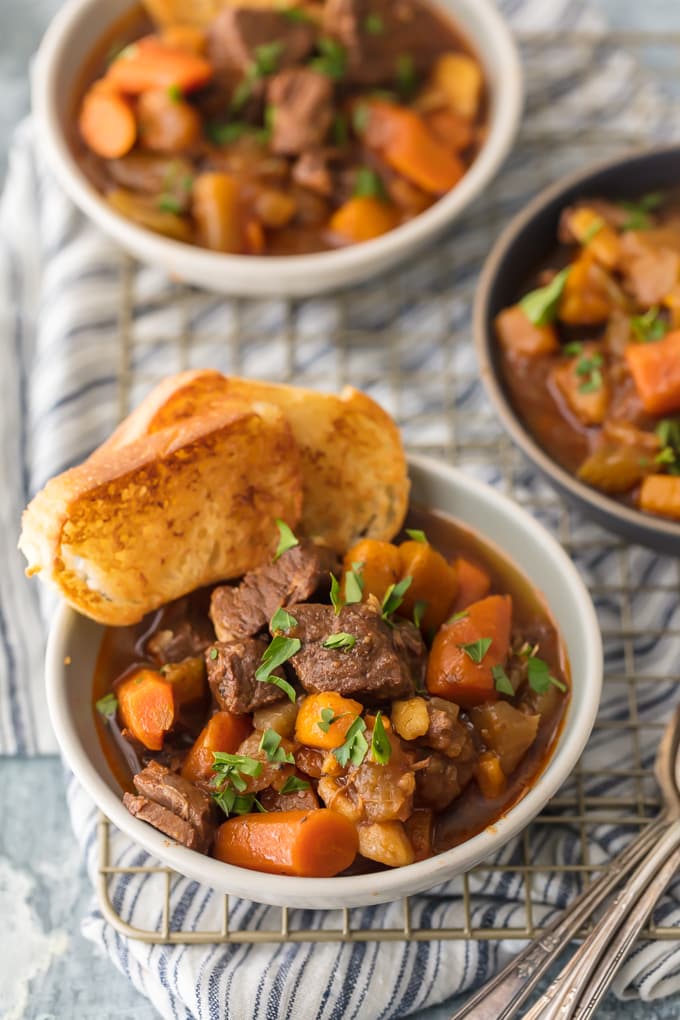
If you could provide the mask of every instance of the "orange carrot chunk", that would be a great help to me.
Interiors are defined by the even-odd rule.
[[[472,604],[484,598],[489,592],[491,585],[491,579],[485,570],[463,557],[458,557],[454,562],[454,566],[457,572],[458,582],[458,590],[453,608],[454,612],[462,611]]]
[[[111,88],[103,87],[101,83],[95,83],[84,96],[79,113],[79,129],[82,137],[89,149],[104,159],[114,159],[126,155],[134,146],[137,135],[137,128],[134,113],[127,100]]]
[[[153,89],[176,89],[183,94],[205,86],[213,76],[212,65],[204,58],[174,46],[169,46],[156,36],[147,36],[126,47],[109,68],[105,78],[123,92],[134,96]]]
[[[213,777],[214,752],[235,753],[240,745],[249,735],[252,729],[251,716],[238,715],[225,711],[219,711],[213,715],[198,737],[185,760],[181,773],[184,778],[194,783],[201,781],[207,782]]]
[[[423,629],[427,633],[440,627],[449,614],[458,589],[458,582],[455,568],[436,550],[429,543],[412,540],[402,543],[399,547],[403,578],[411,576],[412,581],[404,596],[398,614],[412,620],[418,602],[423,606],[421,621]]]
[[[469,606],[461,616],[442,627],[434,640],[427,669],[427,687],[430,693],[451,700],[464,707],[472,707],[498,698],[492,668],[505,664],[509,653],[512,607],[511,596],[492,595]]]
[[[173,687],[154,671],[147,669],[140,669],[117,686],[115,692],[118,699],[121,721],[134,737],[150,750],[162,750],[165,734],[172,728],[176,717],[176,705]]]
[[[656,474],[647,476],[642,483],[639,500],[640,508],[648,512],[668,517],[680,521],[680,476]]]
[[[310,811],[296,810],[243,816],[230,819],[221,825],[217,833],[214,849],[215,856],[226,863],[262,872],[303,877],[333,877],[348,868],[353,862],[358,851],[358,835],[355,825],[342,815],[328,808]]]
[[[680,330],[667,334],[663,339],[649,343],[631,343],[625,349],[625,357],[641,401],[646,411],[654,415],[659,415],[680,410]]]
[[[382,200],[368,196],[358,196],[350,199],[335,212],[329,223],[330,232],[342,243],[359,243],[371,240],[389,231],[399,224],[399,215],[397,209],[392,205]]]
[[[436,137],[419,114],[412,110],[382,102],[371,102],[368,106],[369,113],[363,140],[368,147],[377,151],[392,168],[430,194],[441,195],[451,189],[465,174],[465,166],[461,159]]]
[[[343,563],[344,574],[354,571],[363,579],[363,594],[365,599],[371,594],[382,601],[387,589],[401,579],[401,559],[397,547],[391,543],[374,539],[363,539],[354,545],[345,556]],[[356,571],[353,564],[357,564]]]
[[[331,750],[341,746],[345,740],[347,732],[356,719],[363,712],[363,707],[359,702],[346,698],[333,690],[308,696],[301,702],[296,721],[295,737],[298,742],[304,745],[324,750]]]

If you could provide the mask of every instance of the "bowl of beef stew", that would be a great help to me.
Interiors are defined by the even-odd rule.
[[[438,236],[482,192],[511,148],[521,112],[521,72],[512,36],[490,0],[398,0],[334,0],[264,7],[226,5],[205,28],[156,24],[131,0],[68,0],[49,28],[36,61],[32,100],[45,152],[57,177],[74,202],[127,251],[185,281],[226,293],[306,295],[365,280]]]
[[[601,691],[602,651],[595,610],[574,566],[558,544],[525,512],[496,492],[453,469],[425,458],[411,458],[412,503],[404,531],[391,543],[365,541],[331,564],[327,552],[283,532],[280,556],[237,583],[201,591],[146,618],[142,625],[107,629],[64,607],[54,621],[47,654],[47,691],[52,723],[69,765],[91,797],[116,826],[176,871],[231,894],[280,905],[328,908],[384,902],[434,886],[489,856],[528,824],[569,776],[592,730]]]
[[[668,552],[680,554],[680,318],[677,310],[680,291],[680,195],[677,188],[678,147],[636,154],[582,172],[545,190],[510,224],[488,259],[476,297],[475,334],[482,379],[489,395],[510,435],[559,491],[587,513],[625,537]]]

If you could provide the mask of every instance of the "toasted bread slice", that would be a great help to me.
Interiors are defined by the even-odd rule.
[[[27,574],[38,573],[51,582],[74,608],[100,622],[119,626],[136,622],[148,612],[200,586],[238,576],[263,562],[275,549],[278,537],[275,521],[279,517],[295,528],[300,516],[302,501],[300,454],[291,429],[280,409],[270,404],[233,402],[209,406],[196,416],[184,416],[122,444],[108,443],[80,466],[52,479],[25,510],[20,546],[29,563]]]
[[[407,511],[409,491],[406,460],[398,429],[388,414],[369,397],[349,386],[339,395],[326,394],[306,389],[237,378],[206,370],[187,372],[168,379],[157,388],[100,449],[117,448],[141,436],[225,402],[265,402],[279,406],[288,421],[300,449],[303,478],[303,506],[300,531],[308,537],[324,543],[343,554],[362,537],[389,540],[399,531]]]

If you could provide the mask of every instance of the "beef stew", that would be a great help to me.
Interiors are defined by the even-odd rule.
[[[72,145],[82,169],[116,211],[139,225],[173,239],[225,253],[283,255],[318,252],[370,240],[417,216],[458,183],[484,143],[487,117],[486,87],[480,63],[449,19],[424,0],[327,0],[285,8],[225,7],[207,30],[174,24],[155,29],[139,11],[109,34],[88,63],[77,105]]]
[[[230,863],[272,873],[317,877],[405,865],[450,848],[492,824],[531,787],[549,757],[569,700],[569,672],[564,649],[546,608],[517,571],[473,535],[443,515],[412,508],[407,532],[395,544],[364,539],[338,565],[330,554],[283,529],[277,558],[234,584],[206,589],[156,612],[138,625],[107,629],[94,678],[94,714],[103,749],[123,789],[127,809],[175,841]],[[233,612],[254,589],[264,590],[263,577],[275,580],[276,600],[260,620]]]

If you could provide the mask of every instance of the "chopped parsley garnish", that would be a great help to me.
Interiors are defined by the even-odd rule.
[[[345,604],[355,604],[361,602],[363,597],[364,583],[361,573],[364,564],[353,564],[351,571],[346,572],[344,579],[344,592]]]
[[[492,638],[481,638],[476,641],[468,643],[459,644],[458,646],[475,664],[480,664],[488,651],[492,643]]]
[[[632,331],[637,339],[642,342],[653,342],[661,339],[666,335],[668,328],[666,321],[659,314],[660,311],[659,306],[653,306],[644,314],[632,317],[630,321]]]
[[[320,55],[311,62],[311,68],[324,75],[334,80],[339,80],[343,78],[346,70],[347,56],[345,48],[333,38],[323,37],[318,40],[317,45]]]
[[[407,100],[412,98],[417,88],[417,77],[414,60],[411,55],[405,54],[398,57],[396,65],[396,76],[395,78],[397,90],[402,99]]]
[[[577,361],[574,369],[577,375],[583,378],[583,380],[578,387],[579,392],[585,394],[598,391],[602,387],[603,381],[603,377],[601,367],[604,363],[604,359],[601,353],[595,353],[591,355],[582,354]]]
[[[617,203],[629,214],[621,226],[621,230],[648,230],[653,224],[649,214],[658,208],[664,203],[664,197],[662,193],[648,193],[636,202],[622,201]]]
[[[337,716],[335,716],[332,708],[325,708],[321,710],[321,717],[317,722],[317,726],[323,733],[328,733],[330,726],[337,721],[347,715],[347,713],[342,713]]]
[[[299,541],[295,536],[290,527],[281,519],[277,519],[276,524],[279,531],[279,542],[273,560],[275,562],[288,550],[299,545]]]
[[[563,345],[562,352],[563,354],[570,357],[574,357],[580,355],[583,350],[583,343],[576,341]]]
[[[503,666],[499,665],[492,667],[492,675],[496,691],[513,697],[515,692],[511,682]]]
[[[333,751],[335,758],[343,768],[347,766],[349,762],[358,767],[362,764],[368,750],[368,744],[364,735],[366,725],[362,717],[357,717],[347,731],[344,743]]]
[[[177,103],[181,102],[184,98],[183,90],[180,85],[173,83],[168,87],[167,92],[168,96],[172,102]]]
[[[420,627],[422,622],[423,617],[428,607],[428,602],[425,600],[417,600],[414,606],[413,613],[413,622],[416,627]]]
[[[594,220],[584,233],[580,243],[585,246],[593,240],[605,226],[604,220],[598,217],[598,218]]]
[[[324,641],[322,646],[326,649],[345,650],[351,650],[356,645],[356,638],[351,634],[344,632],[341,632],[329,635]]]
[[[406,529],[406,534],[414,541],[424,544],[428,544],[428,540],[424,531],[419,529]]]
[[[330,573],[331,582],[330,595],[330,599],[336,616],[339,616],[344,604],[341,593],[340,584],[337,577],[332,573]]]
[[[270,728],[263,734],[258,748],[265,753],[269,762],[279,764],[284,763],[293,764],[295,759],[292,753],[288,753],[280,746],[282,738],[276,731]]]
[[[309,789],[311,783],[296,776],[289,776],[286,780],[283,786],[279,791],[280,795],[285,795],[294,793]]]
[[[546,692],[551,685],[555,686],[563,693],[567,691],[566,685],[560,680],[550,674],[550,670],[548,664],[543,660],[533,655],[527,660],[528,679],[529,685],[536,693],[541,694]]]
[[[286,8],[285,7],[280,10],[281,15],[287,20],[292,23],[313,23],[313,20],[306,11],[298,7]]]
[[[158,209],[161,211],[178,215],[182,213],[183,209],[182,203],[173,194],[164,193],[159,196],[157,203]]]
[[[367,130],[370,117],[370,108],[365,104],[359,103],[353,108],[352,115],[352,124],[355,132],[359,137]]]
[[[298,620],[281,607],[279,607],[272,617],[269,625],[271,633],[287,632],[297,626]]]
[[[378,199],[383,201],[388,199],[388,195],[381,177],[376,172],[366,167],[362,167],[357,171],[354,189],[353,193],[354,197],[369,197]]]
[[[553,279],[546,285],[530,292],[519,301],[519,305],[531,323],[537,326],[543,326],[547,325],[555,320],[560,300],[570,272],[571,267],[567,267],[555,275]]]
[[[96,701],[95,706],[97,712],[106,719],[111,719],[115,718],[118,707],[118,700],[112,691]]]
[[[230,112],[235,113],[241,111],[253,94],[254,83],[259,80],[275,73],[278,69],[279,61],[284,49],[284,44],[277,40],[270,43],[262,44],[254,49],[254,59],[247,69],[243,78],[234,91],[230,104]]]
[[[210,660],[215,661],[218,657],[218,649],[214,647],[213,646],[210,650],[209,655]]]
[[[376,715],[373,730],[371,745],[371,753],[373,760],[379,764],[384,765],[389,762],[392,748],[382,720],[382,712],[378,711]]]
[[[243,796],[248,784],[244,776],[257,778],[261,775],[264,763],[252,757],[213,751],[213,768],[214,776],[211,784],[214,789],[213,798],[226,815],[250,813],[255,805],[260,810],[265,811],[253,794]]]
[[[462,610],[452,615],[446,622],[447,626],[448,625],[452,624],[469,616],[468,610]]]
[[[228,123],[218,123],[208,124],[206,128],[206,133],[210,141],[217,145],[227,145],[239,139],[244,136],[252,133],[252,126],[243,122],[235,121]]]
[[[385,27],[383,18],[379,14],[371,13],[364,20],[363,26],[366,33],[373,36],[381,35],[384,31]]]
[[[301,649],[301,643],[299,639],[280,636],[275,636],[263,654],[261,663],[255,674],[255,678],[258,682],[271,683],[283,691],[294,704],[296,698],[295,689],[284,679],[272,674],[274,670],[285,663]]]
[[[655,463],[665,466],[669,474],[680,475],[680,419],[663,419],[656,424],[655,432],[661,444],[661,451],[654,457]]]
[[[383,598],[382,605],[382,619],[389,623],[391,617],[401,605],[405,594],[413,582],[413,576],[407,576],[397,583],[389,586]]]
[[[238,815],[243,815],[253,813],[253,809],[266,814],[267,810],[256,797],[254,794],[238,794],[231,785],[225,784],[224,787],[217,791],[212,795],[214,801],[224,812],[227,816]]]

